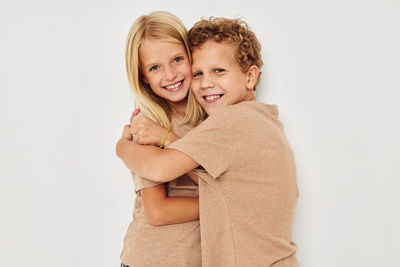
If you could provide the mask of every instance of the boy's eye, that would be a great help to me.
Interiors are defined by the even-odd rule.
[[[183,59],[183,58],[181,55],[180,57],[176,57],[174,60],[174,62],[177,62],[175,63],[182,61]]]
[[[214,70],[216,71],[214,72],[219,73],[224,71],[224,69],[220,68],[218,68]]]
[[[202,75],[202,72],[197,72],[193,74],[193,76],[194,78],[199,77]]]
[[[157,65],[153,66],[150,68],[150,71],[154,71],[159,69],[159,66]]]

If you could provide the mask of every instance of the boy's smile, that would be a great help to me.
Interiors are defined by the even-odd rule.
[[[224,42],[216,42],[210,39],[200,46],[194,49],[192,55],[193,61],[192,70],[193,74],[192,87],[193,92],[196,98],[207,114],[213,113],[218,107],[235,104],[247,100],[256,100],[253,92],[254,84],[249,83],[249,72],[243,73],[235,57],[235,52],[234,48],[231,44]]]

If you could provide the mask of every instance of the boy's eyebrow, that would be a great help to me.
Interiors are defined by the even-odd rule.
[[[217,68],[228,69],[228,66],[225,65],[221,63],[215,63],[211,65],[209,65],[205,68],[208,69],[215,69]],[[194,70],[198,70],[202,68],[200,67],[195,66],[192,62],[192,71]]]
[[[200,68],[193,65],[193,64],[191,65],[192,71],[192,72],[197,71],[199,71]]]

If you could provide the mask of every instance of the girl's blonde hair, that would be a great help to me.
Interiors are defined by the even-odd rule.
[[[133,24],[128,35],[126,49],[126,69],[130,85],[134,93],[137,106],[141,109],[141,113],[143,113],[164,127],[170,129],[171,125],[169,118],[172,112],[171,108],[166,100],[156,95],[152,90],[148,84],[143,81],[143,74],[140,67],[139,56],[139,49],[145,37],[151,37],[159,40],[168,41],[179,43],[184,45],[188,56],[189,61],[191,64],[191,56],[187,31],[183,23],[174,15],[168,12],[162,11],[156,11],[146,15],[139,17]],[[205,113],[196,101],[194,96],[189,88],[188,104],[185,117],[183,123],[188,123],[194,125],[205,118]]]

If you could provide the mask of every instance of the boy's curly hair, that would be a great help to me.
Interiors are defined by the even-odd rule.
[[[242,72],[247,72],[250,67],[254,65],[261,69],[263,62],[261,56],[261,46],[255,34],[250,29],[247,23],[240,19],[232,19],[211,17],[208,19],[203,19],[196,23],[189,31],[189,39],[191,50],[192,50],[200,46],[208,40],[212,39],[217,42],[226,42],[233,45],[236,50],[235,57],[241,68]],[[256,86],[259,82],[261,71],[256,84]]]

